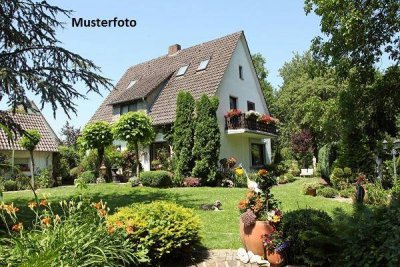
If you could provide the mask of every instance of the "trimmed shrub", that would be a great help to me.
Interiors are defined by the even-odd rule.
[[[4,190],[7,191],[14,191],[18,190],[18,187],[16,181],[12,180],[6,180],[4,183]]]
[[[141,173],[141,177],[140,179],[141,181],[144,186],[157,187],[165,187],[172,186],[172,182],[171,173],[170,173],[166,171],[146,171]]]
[[[332,219],[326,212],[312,209],[301,209],[299,210],[289,212],[284,215],[282,221],[282,228],[284,235],[284,237],[290,239],[290,245],[287,254],[287,264],[294,265],[319,266],[330,266],[330,264],[334,262],[335,258],[334,256],[337,250],[334,233]]]
[[[293,175],[294,176],[299,176],[300,174],[300,170],[298,162],[295,160],[290,160],[288,166],[289,166],[288,169],[288,173]]]
[[[322,185],[316,182],[311,182],[313,183],[305,183],[303,186],[303,194],[308,195],[310,195],[310,190],[317,190],[323,187]]]
[[[336,197],[339,193],[338,190],[335,189],[330,187],[325,187],[317,190],[317,195],[320,196],[327,198],[332,198]]]
[[[350,168],[346,167],[343,169],[337,167],[335,168],[334,168],[330,177],[330,181],[333,187],[337,189],[343,189],[348,187],[349,182],[352,182],[353,180],[352,173]]]
[[[80,174],[78,178],[85,182],[86,183],[92,183],[96,182],[96,178],[93,171],[84,171],[84,172]]]
[[[16,174],[15,181],[16,181],[18,190],[21,190],[30,189],[29,182],[30,184],[30,178],[21,172],[19,172]]]
[[[131,206],[121,208],[114,214],[108,217],[108,225],[118,228],[124,229],[129,233],[130,241],[148,251],[148,256],[152,261],[152,266],[160,263],[175,256],[179,257],[183,254],[187,254],[187,250],[197,244],[200,239],[199,233],[200,227],[200,221],[193,211],[173,203],[162,201],[158,201],[148,204],[134,204]]]

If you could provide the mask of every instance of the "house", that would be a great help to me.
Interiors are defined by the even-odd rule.
[[[130,111],[145,110],[152,117],[154,125],[158,132],[153,144],[143,150],[140,157],[144,169],[149,171],[151,162],[154,158],[158,148],[168,147],[164,139],[163,129],[173,124],[175,118],[177,93],[182,90],[188,91],[198,100],[202,94],[219,97],[219,106],[217,112],[221,135],[220,159],[234,156],[245,168],[258,168],[271,161],[271,138],[276,137],[276,129],[270,125],[263,125],[257,122],[249,124],[242,113],[233,124],[225,115],[230,109],[239,109],[243,111],[252,110],[265,114],[269,114],[268,108],[263,96],[243,31],[184,49],[180,45],[176,44],[170,46],[166,55],[154,59],[131,67],[127,70],[111,92],[106,98],[90,120],[91,122],[99,120],[113,122],[117,120],[120,115]],[[116,142],[116,145],[125,146],[124,142]]]
[[[10,114],[16,123],[20,124],[24,130],[28,130],[35,129],[41,134],[41,138],[34,152],[35,172],[45,168],[52,168],[54,156],[58,151],[59,138],[58,138],[42,114],[33,102],[31,102],[32,108],[29,108],[26,112],[20,109],[14,114]],[[19,143],[21,136],[18,135],[16,139],[13,143],[8,142],[6,134],[0,129],[0,154],[5,155],[10,159],[11,163],[13,162],[14,166],[18,167],[25,175],[30,176],[30,156],[29,151],[25,150]],[[6,173],[5,175],[10,175],[10,173]]]

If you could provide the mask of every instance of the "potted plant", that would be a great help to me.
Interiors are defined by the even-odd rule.
[[[268,213],[277,211],[277,203],[270,191],[271,187],[276,184],[276,180],[274,176],[265,169],[260,170],[249,179],[245,170],[241,168],[237,168],[235,171],[237,176],[243,174],[247,176],[247,182],[249,189],[246,193],[246,198],[241,200],[238,205],[238,208],[241,214],[240,219],[240,236],[243,244],[246,250],[260,256],[267,257],[263,237],[272,234],[275,230],[274,225],[271,220],[268,219]]]
[[[240,117],[242,114],[241,110],[239,109],[230,109],[225,115],[226,121],[229,128],[238,128],[240,125]]]
[[[305,195],[316,196],[317,194],[317,189],[321,188],[321,185],[319,183],[313,182],[315,183],[308,183],[304,184],[303,188],[303,192]]]

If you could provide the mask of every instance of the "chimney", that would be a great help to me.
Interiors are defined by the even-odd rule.
[[[181,46],[179,44],[176,44],[169,46],[168,51],[168,55],[170,56],[175,54],[179,51],[181,50]]]

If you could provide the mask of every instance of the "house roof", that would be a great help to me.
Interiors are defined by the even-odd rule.
[[[93,116],[90,121],[96,121],[101,120],[111,122],[113,117],[112,105],[124,102],[134,101],[146,97],[156,88],[165,81],[166,84],[150,109],[149,114],[153,119],[153,124],[158,125],[167,124],[173,122],[176,114],[176,100],[178,92],[183,90],[190,92],[196,100],[203,94],[210,96],[215,95],[231,58],[238,41],[244,32],[240,31],[220,38],[181,50],[172,55],[167,55],[130,67],[125,73],[110,93],[106,98]],[[208,66],[205,70],[197,71],[200,62],[206,59],[210,59]],[[175,75],[179,68],[185,65],[190,65],[184,75],[178,77]],[[137,81],[134,85],[129,88],[130,81]]]
[[[33,114],[19,113],[11,114],[15,122],[21,125],[21,127],[25,130],[35,129],[41,134],[41,138],[35,150],[35,151],[50,152],[54,152],[58,151],[58,147],[59,141],[57,137],[41,113],[40,112]],[[6,134],[0,129],[0,150],[13,150],[13,147],[11,143],[9,143]],[[14,150],[26,150],[20,146],[19,141],[21,140],[21,136],[18,135],[14,143]]]

